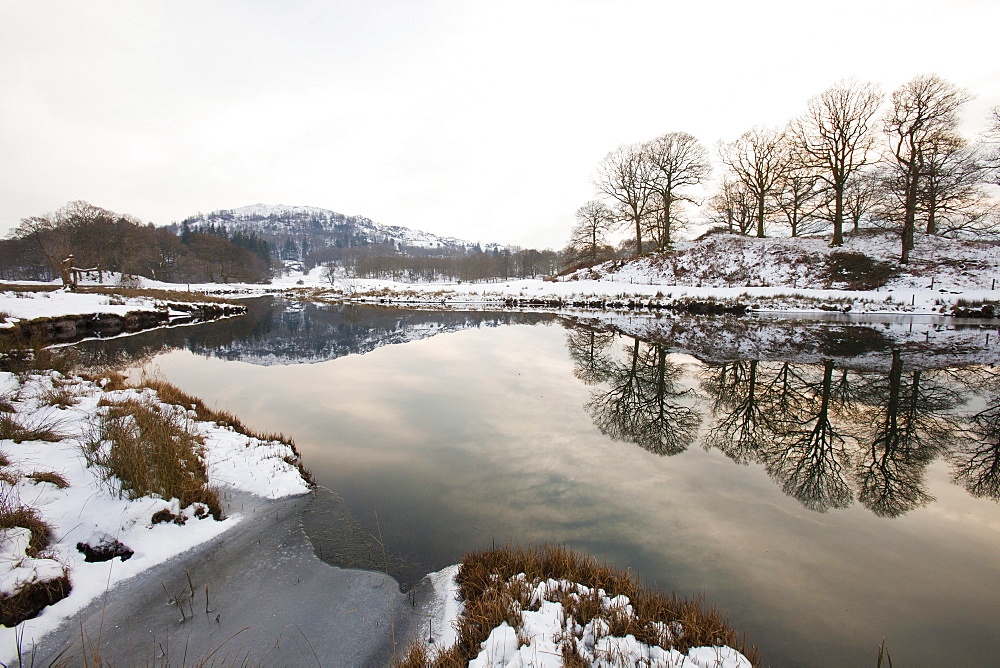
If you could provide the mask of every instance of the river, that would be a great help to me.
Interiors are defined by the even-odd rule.
[[[717,605],[759,648],[766,665],[873,665],[882,639],[896,665],[990,665],[1000,653],[1000,368],[1000,337],[995,322],[916,318],[791,318],[630,314],[420,311],[377,307],[298,304],[269,299],[254,300],[246,317],[77,345],[91,363],[118,363],[158,375],[262,430],[290,435],[322,488],[305,519],[318,556],[336,565],[382,569],[383,557],[404,588],[472,551],[506,543],[567,545],[634,572],[648,584]]]

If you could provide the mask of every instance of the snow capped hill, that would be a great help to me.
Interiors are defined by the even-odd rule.
[[[363,216],[351,216],[316,207],[256,204],[227,210],[220,210],[187,218],[184,223],[192,227],[206,225],[225,226],[228,232],[254,233],[269,241],[281,243],[290,238],[298,242],[306,238],[311,247],[334,246],[353,246],[383,243],[401,247],[468,251],[478,246],[485,251],[501,247],[496,244],[480,245],[476,242],[447,237],[399,226],[388,226],[377,223]]]

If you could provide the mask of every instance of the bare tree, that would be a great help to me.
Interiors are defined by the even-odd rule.
[[[790,229],[790,236],[795,237],[818,230],[825,222],[820,214],[829,204],[829,189],[825,187],[816,171],[803,157],[797,144],[788,137],[783,148],[787,153],[786,167],[779,176],[774,199],[776,207],[783,215]]]
[[[611,249],[606,245],[605,236],[615,222],[614,212],[603,202],[596,200],[592,200],[580,207],[576,212],[576,224],[572,231],[568,250],[571,256],[569,260],[574,263],[585,263],[589,265],[595,264],[610,255]]]
[[[796,124],[796,136],[804,154],[817,169],[820,177],[830,187],[833,197],[833,229],[832,246],[843,246],[844,194],[851,176],[859,169],[868,163],[873,146],[872,120],[882,100],[882,94],[874,84],[845,81],[840,82],[809,101],[806,113]]]
[[[992,207],[982,187],[987,178],[988,165],[978,147],[971,146],[962,138],[952,135],[943,135],[928,144],[917,194],[917,211],[925,217],[927,234],[955,235],[993,232]]]
[[[900,198],[903,206],[901,263],[907,263],[913,246],[921,181],[926,176],[927,162],[932,158],[933,145],[957,139],[956,130],[959,110],[972,96],[935,75],[920,75],[905,84],[892,93],[892,108],[884,121],[884,130],[889,139],[893,158],[899,173],[897,181],[901,190]]]
[[[606,196],[615,202],[619,211],[619,220],[633,228],[635,233],[635,248],[637,255],[642,253],[643,226],[652,210],[654,192],[651,187],[651,166],[641,145],[622,145],[607,155],[600,164],[594,182],[599,194]]]
[[[845,221],[850,223],[854,232],[858,232],[862,220],[869,219],[878,206],[884,202],[885,196],[884,183],[879,172],[870,168],[859,170],[849,179],[845,189],[843,202]]]
[[[774,195],[788,166],[789,155],[783,146],[785,135],[784,131],[755,127],[741,135],[737,140],[728,144],[720,144],[719,150],[722,161],[742,184],[753,200],[756,225],[756,236],[762,239],[765,235],[765,222],[769,201]]]
[[[719,227],[723,227],[730,233],[735,231],[747,235],[754,224],[754,204],[752,196],[741,180],[735,180],[728,175],[724,177],[717,193],[708,200],[708,217],[710,222]]]
[[[651,166],[651,187],[659,199],[655,225],[658,248],[662,249],[672,244],[671,233],[678,223],[677,216],[678,205],[682,202],[696,203],[684,190],[689,187],[699,185],[707,178],[711,171],[708,153],[696,138],[686,132],[670,132],[644,144],[645,154]]]

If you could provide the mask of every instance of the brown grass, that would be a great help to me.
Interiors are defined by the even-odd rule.
[[[58,473],[53,471],[41,471],[28,474],[26,477],[38,483],[50,483],[61,489],[69,488],[69,484],[65,477]]]
[[[42,441],[55,442],[60,440],[64,437],[55,429],[55,423],[43,421],[36,419],[33,424],[29,421],[16,418],[13,413],[2,413],[0,417],[0,439],[9,439],[17,443],[25,441]]]
[[[26,554],[30,557],[35,557],[50,545],[52,538],[52,531],[50,526],[42,520],[36,509],[11,503],[6,500],[0,502],[0,529],[11,529],[19,527],[30,530],[31,536]]]
[[[144,377],[138,386],[154,390],[163,402],[195,411],[198,420],[214,422],[244,435],[263,441],[275,441],[288,445],[295,456],[283,460],[297,468],[305,481],[311,485],[315,483],[312,475],[302,464],[300,455],[292,439],[282,433],[257,431],[244,424],[238,417],[231,413],[210,408],[200,399],[189,394],[172,384],[158,378]]]
[[[738,635],[721,612],[713,607],[706,607],[701,599],[692,600],[647,589],[626,572],[573,552],[565,547],[548,545],[540,548],[510,547],[470,554],[463,561],[457,577],[460,598],[467,602],[457,630],[458,640],[453,647],[434,655],[419,643],[412,645],[398,666],[452,666],[465,665],[477,656],[491,631],[505,621],[514,629],[521,628],[521,610],[537,609],[539,605],[529,606],[530,592],[534,583],[552,578],[577,583],[595,591],[590,596],[570,596],[567,591],[560,596],[566,615],[584,626],[599,613],[609,622],[611,635],[622,637],[630,633],[640,642],[686,653],[692,647],[727,645],[741,652],[755,665],[759,664],[757,650]],[[634,612],[633,616],[603,610],[596,589],[603,589],[608,597],[623,595],[629,598]],[[569,638],[563,640],[563,653],[568,665],[580,665],[574,651],[576,640]],[[663,634],[663,624],[682,632]],[[515,578],[521,573],[525,575],[524,579]]]
[[[72,390],[66,387],[54,387],[38,397],[40,402],[46,405],[57,407],[61,409],[69,408],[77,403],[78,398]]]
[[[203,441],[189,430],[183,419],[170,409],[133,399],[117,403],[101,402],[108,408],[101,415],[84,450],[89,464],[101,466],[106,471],[105,482],[113,491],[131,499],[154,494],[166,499],[177,498],[183,509],[194,503],[204,503],[215,519],[222,519],[221,503],[216,491],[210,487],[203,459]]]
[[[61,285],[52,284],[38,285],[40,284],[31,285],[4,283],[0,283],[0,291],[11,292],[17,292],[21,293],[26,292],[52,292],[61,289]]]
[[[167,301],[191,303],[211,303],[237,305],[243,305],[239,300],[224,298],[199,292],[191,292],[179,290],[152,289],[142,288],[128,288],[116,286],[82,286],[77,289],[77,292],[136,298],[142,297]]]

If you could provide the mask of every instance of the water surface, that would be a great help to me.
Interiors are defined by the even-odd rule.
[[[146,368],[261,429],[291,435],[326,493],[318,496],[307,522],[320,556],[348,566],[381,563],[376,537],[386,545],[391,569],[405,586],[471,551],[505,543],[563,543],[630,570],[652,585],[705,600],[727,610],[735,627],[746,630],[770,665],[872,665],[883,637],[897,665],[990,665],[1000,654],[1000,512],[1000,376],[996,324],[922,319],[876,321],[620,316],[566,318],[548,314],[423,312],[378,308],[289,305],[261,300],[247,318],[87,345],[85,351],[140,360]]]

